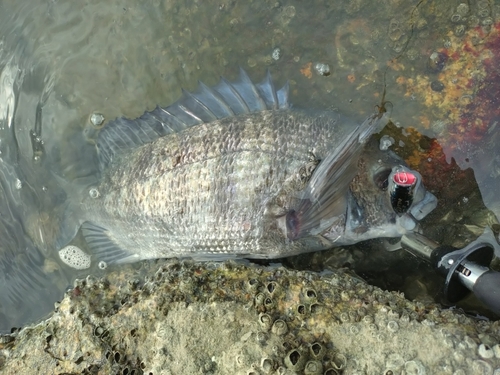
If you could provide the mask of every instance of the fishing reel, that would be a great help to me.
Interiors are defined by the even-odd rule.
[[[445,277],[445,281],[443,291],[445,299],[451,304],[458,302],[471,292],[492,312],[500,316],[500,272],[493,271],[489,267],[494,255],[494,248],[491,241],[486,240],[487,233],[461,250],[453,247],[439,244],[419,233],[414,232],[402,236],[400,244],[402,248],[417,257],[430,263],[436,271]]]

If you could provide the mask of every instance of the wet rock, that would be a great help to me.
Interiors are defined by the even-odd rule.
[[[90,277],[75,284],[75,289],[68,292],[48,320],[2,337],[0,341],[0,374],[29,373],[35,367],[39,373],[164,373],[186,374],[285,373],[289,371],[312,374],[350,372],[383,373],[387,371],[405,371],[409,373],[438,373],[445,362],[447,370],[465,368],[472,362],[476,367],[499,368],[498,347],[492,344],[499,342],[499,324],[476,320],[451,310],[440,310],[437,306],[411,302],[398,293],[382,291],[340,271],[333,273],[319,273],[288,270],[282,267],[265,267],[231,262],[221,263],[199,263],[170,260],[151,263],[160,265],[159,270],[152,267],[140,280],[128,270],[113,271],[104,279]]]

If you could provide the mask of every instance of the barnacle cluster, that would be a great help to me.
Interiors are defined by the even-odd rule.
[[[441,310],[437,306],[411,302],[398,293],[383,291],[341,271],[321,274],[301,271],[291,271],[279,266],[266,267],[231,262],[221,263],[199,263],[170,260],[157,262],[162,265],[157,271],[149,270],[144,278],[131,271],[121,269],[103,279],[91,277],[77,282],[57,307],[53,316],[44,322],[1,337],[0,344],[0,373],[25,373],[34,368],[43,373],[116,374],[129,375],[170,373],[183,374],[241,374],[250,375],[273,374],[412,373],[462,374],[472,369],[478,373],[491,373],[500,367],[500,326],[498,322],[477,321],[455,311]]]

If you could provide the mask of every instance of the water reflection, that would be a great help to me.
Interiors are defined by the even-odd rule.
[[[11,166],[3,160],[0,163],[0,213],[0,236],[1,240],[0,249],[0,286],[0,331],[6,331],[12,327],[24,325],[28,321],[41,318],[53,309],[54,302],[60,299],[62,293],[67,286],[66,278],[61,273],[57,264],[52,264],[47,260],[46,255],[39,247],[35,246],[25,231],[26,215],[32,215],[36,208],[31,205],[32,193],[27,186],[20,186],[19,181],[27,183],[28,179],[21,175],[19,166]]]
[[[387,86],[387,97],[393,104],[393,121],[404,128],[414,127],[416,131],[402,134],[400,129],[387,130],[397,141],[395,150],[422,174],[440,200],[438,210],[423,223],[426,234],[443,243],[452,243],[459,247],[478,236],[487,225],[497,229],[500,213],[499,183],[500,173],[500,131],[498,107],[500,32],[500,5],[483,2],[428,1],[422,2],[323,1],[247,2],[157,0],[139,3],[133,0],[76,2],[67,0],[34,2],[5,0],[0,17],[0,142],[1,156],[0,226],[1,244],[0,331],[36,318],[31,312],[47,311],[78,274],[60,262],[51,244],[63,217],[65,194],[52,177],[54,173],[70,181],[91,176],[97,169],[93,141],[98,131],[89,121],[93,113],[102,113],[106,122],[118,116],[137,117],[158,104],[167,106],[180,96],[180,87],[195,88],[198,78],[211,85],[222,75],[234,78],[240,65],[258,80],[268,67],[279,84],[290,80],[293,103],[304,108],[336,108],[355,119],[364,120],[378,102],[385,82]],[[312,69],[318,63],[329,64],[330,74],[326,77]],[[404,260],[390,261],[388,253],[382,251],[383,269]],[[272,54],[277,48],[282,52],[276,60]],[[363,254],[368,261],[375,255]],[[16,189],[18,179],[23,188]]]
[[[59,298],[67,283],[65,276],[60,271],[58,265],[47,260],[48,250],[45,226],[48,221],[47,209],[54,205],[48,194],[49,186],[45,184],[33,162],[40,158],[41,144],[36,140],[33,149],[37,151],[27,159],[23,154],[19,146],[15,120],[18,108],[20,88],[25,77],[20,65],[11,60],[3,67],[0,77],[0,231],[0,331],[5,331],[14,326],[19,326],[35,319],[39,319],[51,310],[55,301]],[[37,238],[36,245],[31,239]],[[34,130],[30,133],[37,137]]]

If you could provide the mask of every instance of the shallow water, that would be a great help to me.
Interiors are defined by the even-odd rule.
[[[119,116],[136,117],[158,105],[169,105],[181,95],[181,87],[194,90],[198,79],[213,85],[221,74],[233,79],[241,65],[254,80],[260,80],[268,68],[279,85],[290,79],[293,104],[305,108],[334,108],[358,120],[364,119],[381,101],[385,83],[394,122],[404,128],[412,127],[440,142],[434,143],[416,133],[407,136],[395,127],[390,134],[405,145],[396,142],[398,152],[424,175],[426,185],[440,198],[440,206],[423,225],[436,240],[460,247],[479,235],[485,226],[496,226],[500,217],[500,199],[496,193],[500,184],[500,128],[496,111],[498,96],[492,88],[500,80],[488,58],[500,52],[497,27],[500,4],[470,1],[467,10],[456,1],[387,1],[375,3],[367,0],[290,2],[152,1],[138,3],[130,0],[101,2],[88,0],[84,2],[62,1],[1,1],[0,21],[0,141],[2,161],[14,169],[3,173],[9,180],[3,183],[2,198],[14,214],[1,214],[0,229],[11,236],[3,236],[1,245],[2,285],[12,282],[12,270],[24,274],[18,283],[16,302],[0,291],[0,332],[44,316],[74,279],[85,274],[69,268],[60,261],[48,238],[39,238],[41,226],[46,237],[55,232],[63,219],[64,194],[54,179],[54,173],[70,181],[94,175],[97,167],[93,140],[98,130],[89,123],[92,114],[101,113],[107,121]],[[447,61],[429,60],[434,52],[447,54]],[[316,68],[317,63],[328,64],[329,73],[321,75]],[[22,203],[8,201],[9,194],[20,197]],[[15,190],[16,177],[24,183],[20,191]],[[476,99],[489,105],[473,105]],[[452,156],[458,166],[449,165]]]

